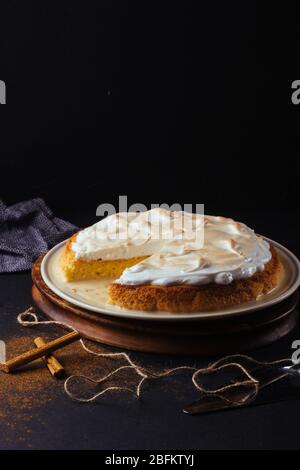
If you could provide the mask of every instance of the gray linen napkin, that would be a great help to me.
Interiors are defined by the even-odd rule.
[[[70,223],[54,216],[52,212],[46,204],[43,199],[37,198],[31,200],[20,202],[8,207],[0,199],[0,273],[5,273],[22,271],[30,269],[33,263],[39,255],[45,252],[54,245],[67,238],[77,231],[77,227]]]

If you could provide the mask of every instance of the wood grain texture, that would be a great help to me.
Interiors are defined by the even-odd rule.
[[[49,318],[66,323],[76,329],[83,336],[101,343],[130,350],[163,354],[190,355],[213,355],[235,353],[260,347],[282,338],[296,326],[298,314],[295,308],[299,296],[295,292],[291,297],[272,307],[264,310],[222,320],[218,319],[175,322],[121,318],[95,313],[76,306],[62,299],[50,290],[41,278],[40,267],[43,256],[33,265],[32,272],[33,285],[32,294],[35,303]]]

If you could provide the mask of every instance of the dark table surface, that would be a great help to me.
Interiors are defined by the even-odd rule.
[[[23,372],[23,386],[18,388],[17,402],[8,398],[4,392],[0,404],[0,449],[196,449],[299,448],[300,420],[299,422],[300,400],[291,400],[214,414],[193,417],[186,415],[182,412],[183,405],[197,398],[197,393],[190,384],[190,375],[182,375],[146,384],[144,390],[143,398],[138,400],[128,394],[116,393],[109,395],[93,404],[81,404],[74,402],[65,394],[61,383],[55,380],[46,372],[44,385],[36,390],[36,401],[28,382],[30,375]],[[8,341],[17,336],[35,337],[44,332],[47,327],[39,327],[33,331],[17,324],[16,319],[17,313],[32,305],[30,272],[12,274],[1,274],[0,279],[0,338]],[[242,219],[249,224],[256,227],[257,231],[284,244],[299,256],[300,247],[297,238],[297,227],[284,232],[282,226],[289,227],[294,219],[292,214],[286,214],[281,219],[280,224],[274,218],[274,214],[261,215],[249,214]],[[258,359],[269,360],[290,356],[292,352],[291,343],[296,339],[300,339],[300,322],[291,333],[276,343],[250,353]],[[205,366],[212,358],[177,358],[131,353],[133,357],[145,366],[170,367],[184,364]],[[69,215],[69,219],[78,224],[83,225],[91,221]],[[9,385],[12,394],[16,393],[16,377],[11,375]],[[45,392],[44,387],[48,393],[47,399],[43,399]],[[31,397],[27,400],[27,386]],[[62,333],[58,328],[53,334]],[[8,349],[7,354],[12,355],[13,351]]]

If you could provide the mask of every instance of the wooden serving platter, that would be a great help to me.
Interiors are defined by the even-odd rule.
[[[38,308],[45,313],[48,318],[65,323],[76,329],[82,336],[104,344],[130,350],[163,354],[190,355],[212,355],[236,353],[264,346],[281,338],[290,332],[296,326],[298,315],[296,308],[299,293],[295,292],[289,297],[272,307],[238,316],[219,319],[191,320],[178,322],[146,320],[117,317],[92,312],[72,304],[60,297],[48,288],[41,276],[41,264],[43,255],[35,263],[32,269],[32,276],[33,282],[32,293],[33,299]]]

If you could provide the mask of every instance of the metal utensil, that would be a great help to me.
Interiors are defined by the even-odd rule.
[[[229,399],[227,400],[220,396],[216,395],[208,395],[184,407],[182,412],[194,415],[244,406],[251,406],[257,404],[269,403],[273,401],[269,399],[260,400],[258,395],[252,391],[248,394],[238,391],[232,391]],[[290,375],[294,377],[300,377],[300,364],[293,364],[295,365],[281,367],[277,365],[261,366],[253,369],[252,373],[259,383],[259,392],[266,387]]]

